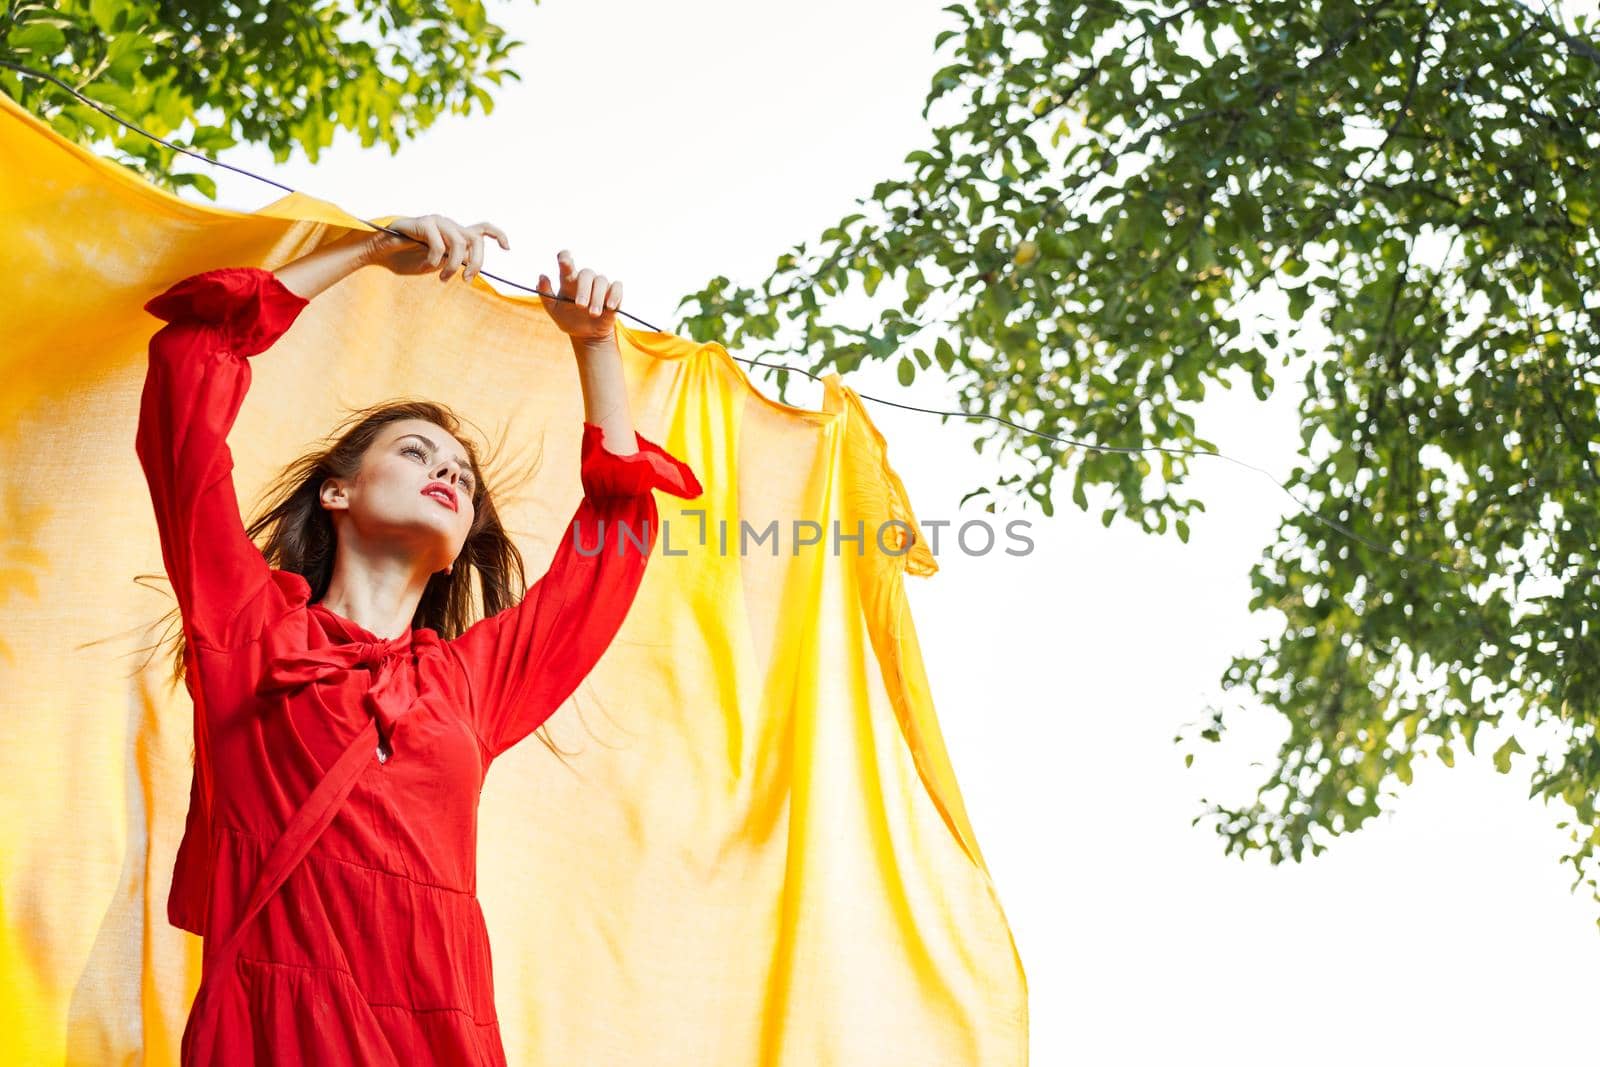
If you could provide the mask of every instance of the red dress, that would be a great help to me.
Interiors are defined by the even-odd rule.
[[[145,305],[167,323],[151,339],[136,447],[151,490],[163,554],[189,640],[188,685],[195,707],[196,764],[189,814],[167,907],[173,924],[205,936],[202,979],[182,1040],[183,1064],[504,1065],[494,1000],[490,950],[475,885],[477,808],[486,770],[494,758],[527,736],[561,705],[595,664],[624,620],[644,573],[657,522],[653,488],[691,499],[702,491],[691,469],[641,435],[631,456],[607,451],[598,425],[583,425],[581,476],[584,496],[547,572],[517,605],[478,622],[451,641],[421,627],[388,642],[310,600],[310,586],[299,574],[271,568],[243,529],[231,476],[232,458],[225,439],[251,382],[248,358],[267,349],[308,304],[265,269],[225,268],[187,277]]]

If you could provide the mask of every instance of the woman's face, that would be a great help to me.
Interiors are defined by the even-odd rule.
[[[437,425],[422,419],[405,419],[386,424],[368,448],[355,481],[330,479],[322,486],[321,503],[334,515],[343,545],[353,542],[371,552],[392,545],[423,559],[430,573],[442,569],[457,557],[474,520],[473,495],[477,483],[463,444]],[[348,517],[341,522],[336,515],[341,511]]]

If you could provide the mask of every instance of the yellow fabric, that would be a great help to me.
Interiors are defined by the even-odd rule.
[[[512,1064],[1012,1065],[1026,1063],[1026,986],[1020,960],[967,818],[940,736],[902,581],[937,569],[920,537],[900,556],[879,549],[873,533],[885,520],[916,521],[878,433],[854,393],[830,376],[823,412],[766,400],[722,347],[618,326],[638,429],[693,466],[707,490],[697,502],[657,495],[673,556],[659,539],[642,590],[614,646],[550,727],[573,770],[531,737],[496,764],[484,789],[479,866],[507,1052]],[[5,508],[0,662],[0,1063],[172,1064],[199,973],[199,939],[166,923],[166,893],[188,798],[191,709],[164,656],[145,662],[171,593],[132,579],[163,572],[152,510],[132,444],[147,341],[158,325],[141,303],[187,274],[223,265],[277,266],[362,223],[332,205],[294,194],[250,215],[184,202],[67,142],[0,95],[0,213],[10,266],[0,313],[0,480]],[[273,349],[255,358],[253,387],[230,439],[240,500],[248,512],[273,471],[326,434],[344,409],[408,393],[451,403],[492,437],[506,427],[510,461],[543,451],[539,475],[500,505],[536,577],[577,501],[581,397],[569,347],[535,299],[366,269],[319,296]],[[867,531],[865,546],[792,548],[795,519]],[[736,551],[741,518],[758,531],[778,519],[781,547]],[[719,523],[728,524],[730,551],[717,551]]]

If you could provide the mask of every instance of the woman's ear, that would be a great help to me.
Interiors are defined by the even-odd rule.
[[[319,501],[325,510],[348,510],[348,498],[344,485],[339,479],[330,477],[324,480],[319,490]]]

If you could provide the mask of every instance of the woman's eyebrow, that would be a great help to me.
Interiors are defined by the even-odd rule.
[[[414,437],[419,439],[426,443],[430,449],[437,451],[438,445],[431,439],[419,433],[406,433],[395,439],[398,441],[407,437]],[[465,457],[457,457],[458,462],[463,469],[470,472],[472,469],[471,465]]]

